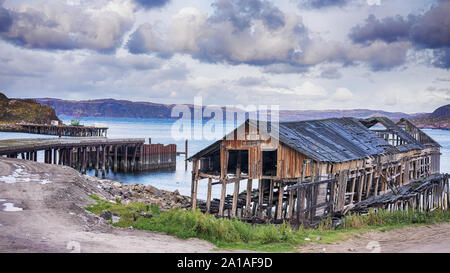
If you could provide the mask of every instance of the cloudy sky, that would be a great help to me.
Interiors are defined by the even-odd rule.
[[[0,91],[11,97],[52,97],[66,99],[86,99],[109,98],[168,103],[193,103],[195,96],[202,96],[204,103],[220,105],[251,104],[279,104],[281,109],[341,109],[362,108],[409,112],[427,112],[450,102],[450,0],[216,0],[56,0],[50,1],[0,0]]]

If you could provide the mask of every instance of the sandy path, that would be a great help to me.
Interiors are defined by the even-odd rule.
[[[181,240],[161,233],[113,228],[104,221],[82,209],[92,202],[88,195],[90,193],[103,194],[91,181],[87,181],[76,171],[70,168],[14,159],[0,158],[0,252],[69,252],[73,251],[88,252],[208,252],[213,250],[214,245],[198,239]],[[22,211],[4,211],[6,203],[13,203],[15,207],[22,208]]]
[[[366,252],[397,253],[450,253],[450,223],[443,223],[431,225],[414,227],[407,227],[383,232],[377,231],[371,231],[356,235],[347,240],[331,244],[312,244],[297,249],[301,252],[316,252],[339,253]]]

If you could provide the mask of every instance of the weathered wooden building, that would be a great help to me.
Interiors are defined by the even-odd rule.
[[[353,118],[334,118],[332,119],[291,122],[281,122],[268,133],[258,128],[272,127],[270,123],[248,120],[228,135],[187,159],[193,162],[192,181],[191,191],[193,204],[198,205],[202,210],[222,216],[279,220],[284,219],[301,221],[305,219],[311,219],[346,210],[356,203],[375,195],[379,195],[390,191],[395,192],[397,188],[413,180],[439,173],[440,145],[406,119],[396,123],[386,118],[357,119]],[[207,188],[206,202],[198,201],[197,195],[199,182],[207,178],[207,183],[201,185]],[[210,199],[213,185],[221,185],[221,199]],[[226,184],[234,183],[234,192],[227,196]],[[245,190],[240,193],[240,187],[246,182]]]

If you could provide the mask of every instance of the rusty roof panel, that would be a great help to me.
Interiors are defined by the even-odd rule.
[[[310,157],[315,160],[323,162],[342,162],[364,158],[376,155],[395,153],[399,151],[398,150],[372,132],[357,120],[353,118],[335,118],[331,119],[293,122],[282,122],[279,126],[279,137],[280,141],[294,149]]]
[[[270,136],[278,138],[280,142],[307,156],[316,161],[337,163],[367,158],[371,156],[400,153],[412,150],[421,150],[426,148],[418,142],[408,133],[387,118],[374,118],[362,120],[348,117],[317,120],[292,122],[280,122],[278,128],[267,123],[266,127],[271,129]],[[379,122],[382,123],[388,130],[395,133],[404,139],[408,143],[395,147],[393,146],[374,132],[368,129]],[[218,149],[221,139],[190,158],[198,158]],[[246,120],[252,127],[262,123],[264,121],[250,120]]]

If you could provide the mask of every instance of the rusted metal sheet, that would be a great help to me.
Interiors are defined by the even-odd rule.
[[[293,122],[280,123],[279,128],[279,138],[281,142],[317,161],[324,162],[342,162],[370,157],[374,155],[391,154],[397,153],[398,150],[372,132],[357,120],[353,118],[335,118],[333,119]]]

